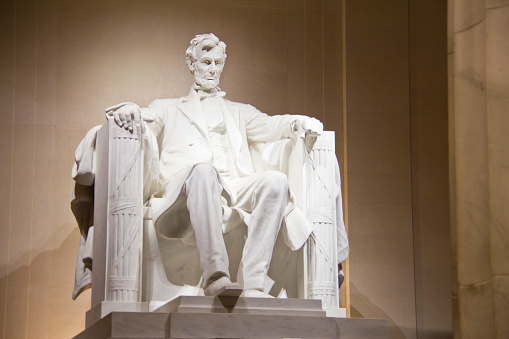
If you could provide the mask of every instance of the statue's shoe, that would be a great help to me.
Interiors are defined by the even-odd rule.
[[[221,296],[238,297],[242,292],[242,287],[237,283],[233,283],[227,276],[222,276],[222,277],[213,282],[207,287],[204,290],[204,294],[207,296]]]
[[[259,290],[253,289],[247,289],[249,290],[244,290],[244,291],[241,296],[243,297],[254,298],[274,298],[273,296],[263,292]]]

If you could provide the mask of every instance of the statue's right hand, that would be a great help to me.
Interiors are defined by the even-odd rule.
[[[135,133],[137,128],[142,128],[141,114],[141,110],[139,106],[133,103],[129,102],[125,102],[106,108],[106,115],[114,118],[114,120],[118,126],[127,130],[131,132],[131,133]]]

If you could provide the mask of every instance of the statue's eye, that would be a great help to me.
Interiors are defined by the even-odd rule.
[[[210,65],[211,63],[211,61],[209,60],[204,60],[201,62],[207,64],[205,65]]]

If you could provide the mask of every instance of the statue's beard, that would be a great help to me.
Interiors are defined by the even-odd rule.
[[[217,78],[214,80],[210,80],[199,78],[195,78],[195,82],[199,89],[203,90],[204,91],[209,91],[217,88],[219,84],[219,78]]]

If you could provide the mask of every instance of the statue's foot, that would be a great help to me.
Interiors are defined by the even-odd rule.
[[[221,296],[238,297],[242,292],[242,288],[239,284],[231,282],[230,278],[223,276],[213,282],[207,287],[204,290],[204,294],[207,296]]]
[[[243,297],[254,298],[274,298],[274,297],[270,295],[259,290],[253,289],[247,289],[249,290],[244,290],[244,291],[241,296]]]

